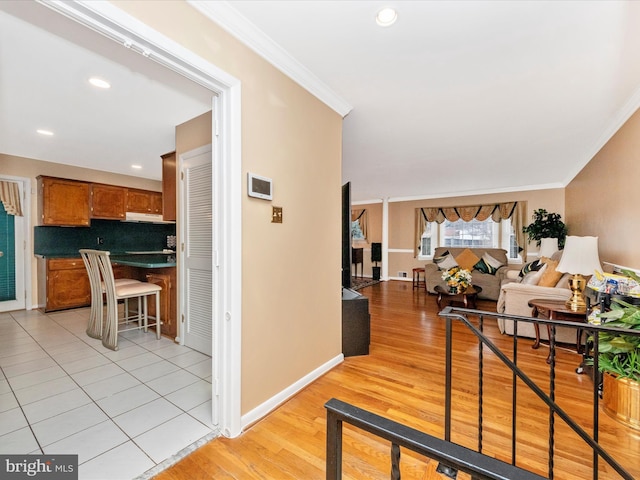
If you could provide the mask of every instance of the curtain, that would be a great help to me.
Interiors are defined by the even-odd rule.
[[[514,229],[517,244],[524,263],[527,259],[527,246],[528,242],[523,229],[527,220],[527,202],[518,202],[511,217],[512,225]]]
[[[18,182],[0,181],[0,200],[3,204],[7,214],[18,216],[23,216]]]
[[[368,217],[366,208],[359,210],[351,210],[351,218],[352,222],[357,220],[359,222],[360,228],[363,234],[364,239],[367,240],[368,238]]]
[[[422,235],[425,230],[427,222],[435,222],[439,224],[447,220],[454,222],[461,219],[467,222],[475,218],[479,221],[483,221],[489,218],[496,222],[511,218],[511,222],[515,232],[516,240],[523,258],[526,258],[526,249],[527,243],[524,234],[522,230],[526,214],[527,206],[527,202],[508,202],[502,203],[470,206],[454,207],[433,207],[417,208],[415,216],[415,229],[414,258],[418,257]]]

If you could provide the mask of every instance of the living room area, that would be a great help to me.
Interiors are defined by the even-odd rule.
[[[640,223],[634,221],[637,213],[629,192],[635,191],[639,179],[637,139],[640,135],[640,112],[636,111],[594,156],[588,164],[570,179],[564,188],[551,186],[547,189],[519,190],[486,194],[453,196],[445,198],[403,199],[387,199],[375,202],[354,202],[353,209],[367,210],[367,241],[356,243],[363,251],[365,277],[372,271],[369,244],[375,242],[383,242],[382,279],[393,279],[411,281],[411,273],[414,268],[424,268],[426,263],[432,263],[433,257],[420,256],[418,239],[423,232],[418,231],[418,219],[421,209],[494,205],[513,202],[526,206],[521,225],[526,226],[531,222],[535,211],[541,209],[559,214],[568,228],[568,236],[597,236],[599,257],[605,268],[623,267],[634,270],[640,268],[640,251],[634,247],[632,239],[640,233]],[[538,259],[539,247],[533,241],[525,246],[525,258],[509,259],[509,270],[520,270],[525,263]],[[502,248],[502,244],[498,243],[492,247]]]

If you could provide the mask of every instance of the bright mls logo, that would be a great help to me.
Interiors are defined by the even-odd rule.
[[[78,480],[78,455],[57,455],[53,456],[39,455],[0,455],[0,478],[8,480],[21,480],[25,479],[46,480]]]

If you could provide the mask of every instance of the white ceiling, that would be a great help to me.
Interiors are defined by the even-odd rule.
[[[199,85],[33,1],[4,1],[0,2],[0,152],[7,154],[159,180],[162,176],[160,155],[175,150],[175,126],[211,109],[212,93]],[[89,85],[88,78],[97,76],[109,81],[112,86],[109,90],[100,90]],[[35,132],[41,128],[55,132],[54,137],[43,137]],[[143,166],[140,170],[131,169],[132,164]]]
[[[243,31],[259,29],[290,55],[291,63],[307,70],[353,109],[344,120],[343,157],[343,181],[351,181],[353,201],[387,198],[437,197],[566,185],[640,104],[640,2],[596,1],[264,1],[191,2],[201,8],[231,7],[243,16]],[[139,56],[31,2],[0,2],[0,152],[131,174],[130,163],[145,163],[140,176],[160,178],[159,155],[172,149],[174,126],[209,109],[211,93]],[[392,3],[400,18],[392,27],[380,28],[373,21],[377,9]],[[108,77],[115,85],[109,92],[94,92],[85,85],[86,76],[97,73]],[[23,33],[29,26],[2,12],[8,12],[64,37],[58,38],[41,31]],[[44,126],[61,132],[53,138],[35,138],[33,130]],[[44,80],[54,84],[50,92]]]

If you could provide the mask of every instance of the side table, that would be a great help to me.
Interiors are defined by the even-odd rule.
[[[437,285],[433,288],[438,295],[437,300],[438,309],[439,307],[440,311],[443,307],[443,298],[447,297],[449,305],[456,303],[462,303],[465,308],[476,308],[476,303],[477,295],[482,291],[482,287],[471,285],[465,290],[459,293],[451,293],[448,288],[442,287],[441,285]]]
[[[586,311],[573,311],[566,307],[566,302],[563,300],[537,299],[533,299],[528,302],[528,306],[532,307],[532,317],[553,320],[558,320],[582,323],[586,323]],[[582,335],[582,329],[578,328],[576,334],[576,352],[580,354],[582,351],[581,341]],[[539,324],[535,321],[534,326],[536,338],[532,348],[537,349],[540,345],[540,337]],[[551,327],[547,325],[548,338],[551,338]],[[550,363],[551,351],[547,359],[547,363]]]

